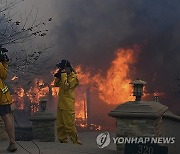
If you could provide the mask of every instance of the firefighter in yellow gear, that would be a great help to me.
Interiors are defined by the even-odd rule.
[[[15,144],[15,137],[14,124],[14,120],[11,109],[12,99],[11,94],[10,96],[9,90],[4,81],[7,77],[8,69],[8,65],[7,63],[9,60],[6,54],[3,53],[8,51],[6,50],[8,49],[2,48],[0,45],[0,115],[2,118],[4,122],[6,131],[9,137],[10,143],[7,149],[7,151],[11,152],[15,152],[17,149],[16,145]]]
[[[7,77],[8,66],[7,62],[3,61],[5,62],[0,62],[0,105],[4,105],[11,104],[12,102],[12,98],[9,92],[8,88],[5,84],[4,81]]]
[[[77,76],[77,75],[74,70],[71,66],[68,60],[62,60],[61,63],[57,64],[57,66],[59,69],[59,70],[55,75],[54,86],[59,87],[59,98],[57,112],[57,134],[59,139],[61,143],[67,143],[68,138],[66,137],[69,136],[71,140],[74,144],[82,144],[78,139],[77,131],[75,125],[75,96],[74,91],[77,86],[78,86],[79,82]]]

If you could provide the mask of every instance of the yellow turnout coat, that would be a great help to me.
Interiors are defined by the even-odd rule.
[[[68,73],[62,73],[61,75],[61,79],[57,78],[55,78],[54,85],[57,87],[59,87],[59,98],[57,112],[57,134],[60,141],[66,143],[67,141],[67,136],[68,134],[70,138],[73,143],[79,143],[78,139],[77,132],[75,125],[75,96],[74,91],[76,87],[79,83],[76,73],[72,72],[68,75],[66,74]]]
[[[9,92],[8,88],[5,84],[4,81],[7,77],[8,68],[8,64],[5,62],[1,63],[3,62],[0,62],[0,105],[2,105],[11,104],[12,102],[12,98]]]
[[[69,75],[66,74],[68,73],[62,73],[61,76],[61,80],[58,78],[55,79],[54,84],[57,87],[59,87],[59,100],[58,105],[59,109],[73,111],[75,110],[75,97],[74,90],[77,86],[79,83],[79,81],[78,81],[76,73],[73,72]]]

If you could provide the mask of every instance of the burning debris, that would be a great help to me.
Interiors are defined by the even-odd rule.
[[[13,81],[19,78],[16,76],[14,76],[11,80]]]

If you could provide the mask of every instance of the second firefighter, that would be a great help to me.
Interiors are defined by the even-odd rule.
[[[57,134],[58,138],[61,143],[66,143],[68,142],[68,138],[67,137],[69,136],[71,140],[74,144],[82,144],[78,139],[77,131],[75,125],[75,96],[74,91],[76,87],[77,87],[79,83],[76,72],[74,70],[71,66],[69,61],[67,60],[63,60],[56,66],[60,69],[59,70],[54,76],[55,76],[54,86],[59,87],[59,98],[57,110]]]

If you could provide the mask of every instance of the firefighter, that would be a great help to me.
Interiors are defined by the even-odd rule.
[[[8,135],[10,142],[9,146],[6,151],[13,152],[17,150],[15,143],[15,139],[14,124],[14,120],[11,109],[12,99],[12,98],[9,92],[8,88],[4,82],[7,77],[8,66],[7,61],[8,63],[8,59],[6,54],[3,53],[8,51],[7,50],[7,49],[0,47],[0,115],[2,118],[4,122],[6,131]]]
[[[55,75],[54,86],[59,87],[59,98],[57,112],[57,135],[61,143],[65,143],[69,142],[66,140],[68,140],[67,136],[69,136],[71,140],[74,144],[78,144],[82,145],[82,144],[78,139],[77,131],[75,125],[75,98],[74,91],[76,87],[77,87],[79,83],[76,73],[72,67],[71,66],[70,62],[67,60],[62,60],[59,64],[55,65],[59,68],[59,70]]]

